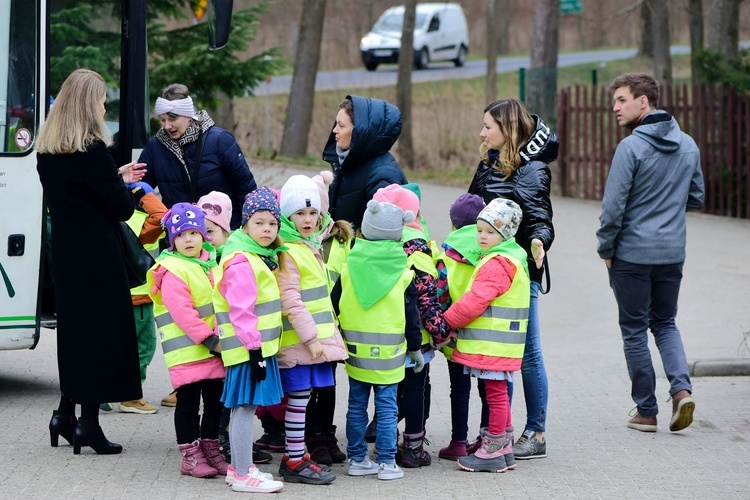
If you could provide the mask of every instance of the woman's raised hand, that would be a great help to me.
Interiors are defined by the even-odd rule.
[[[125,183],[133,183],[138,182],[142,179],[145,174],[147,170],[145,169],[146,163],[131,162],[118,168],[118,173],[122,176]]]

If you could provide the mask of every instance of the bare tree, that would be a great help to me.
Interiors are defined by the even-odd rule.
[[[703,12],[702,0],[690,0],[687,7],[689,20],[691,55],[691,79],[694,84],[700,83],[702,76],[700,65],[698,63],[698,56],[703,50],[704,39]]]
[[[411,80],[414,61],[413,36],[416,17],[416,8],[417,0],[407,0],[405,3],[400,52],[399,57],[397,88],[397,102],[402,118],[402,130],[399,139],[399,154],[401,165],[408,168],[414,168],[414,151],[412,131],[411,110],[412,85]]]
[[[298,157],[306,155],[315,94],[314,89],[321,49],[321,43],[326,0],[304,0],[297,43],[292,81],[282,139],[281,154],[288,157]]]
[[[640,22],[641,36],[640,43],[637,55],[654,58],[653,26],[651,10],[647,2],[643,1],[642,0],[640,8]]]
[[[487,44],[486,53],[487,67],[485,93],[485,103],[490,103],[495,100],[496,90],[497,70],[496,72],[497,61],[499,32],[497,20],[501,17],[499,10],[499,0],[486,0],[486,28],[487,32],[486,37]]]
[[[739,36],[739,5],[742,0],[716,0],[710,15],[709,46],[712,50],[720,52],[732,59],[737,59],[739,56],[739,48],[738,44]]]
[[[510,53],[510,34],[511,2],[510,0],[495,0],[496,7],[495,10],[496,14],[494,17],[496,22],[495,26],[497,41],[497,52],[501,55],[506,55]]]
[[[672,73],[670,47],[669,15],[668,13],[667,0],[647,0],[648,6],[651,8],[654,56],[654,70],[655,78],[662,83],[672,83]]]
[[[531,69],[528,74],[527,101],[529,110],[543,117],[546,121],[554,123],[556,120],[557,64],[559,44],[559,0],[536,0],[534,13],[533,30],[531,49]]]

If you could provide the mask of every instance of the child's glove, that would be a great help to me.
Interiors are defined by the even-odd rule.
[[[145,193],[145,194],[154,193],[154,189],[148,184],[145,182],[135,182],[133,183],[128,183],[127,182],[126,187],[132,191],[133,191],[138,188],[142,188]]]
[[[147,194],[154,193],[153,188],[148,184],[144,182],[138,182],[134,183],[129,183],[125,185],[133,194],[136,205],[136,207],[140,207],[142,198]]]
[[[262,355],[261,349],[254,349],[249,351],[250,358],[251,372],[251,380],[254,382],[260,382],[266,380],[266,362]]]
[[[423,369],[425,364],[423,355],[421,351],[417,350],[418,351],[408,351],[407,354],[410,360],[415,364],[414,369],[414,373],[419,373]]]

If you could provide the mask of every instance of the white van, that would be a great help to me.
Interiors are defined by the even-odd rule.
[[[417,5],[414,35],[414,65],[420,69],[426,68],[430,62],[451,61],[457,66],[463,66],[469,50],[469,39],[466,18],[460,5],[453,3],[426,3]],[[372,28],[361,40],[360,49],[363,62],[368,71],[374,71],[380,63],[398,63],[404,13],[404,6],[396,6],[385,11]]]

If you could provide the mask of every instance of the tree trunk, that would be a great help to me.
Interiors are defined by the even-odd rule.
[[[691,57],[691,79],[693,84],[697,84],[701,82],[702,78],[702,74],[698,59],[699,54],[703,51],[704,38],[703,15],[702,0],[689,0],[688,9],[690,35]]]
[[[647,0],[651,9],[654,49],[654,76],[660,83],[665,84],[672,82],[672,74],[670,48],[669,16],[668,13],[667,0]]]
[[[535,5],[531,51],[531,68],[528,73],[527,100],[527,106],[530,112],[537,114],[549,123],[556,124],[557,67],[559,43],[559,0],[537,0]]]
[[[510,53],[510,29],[509,31],[511,12],[511,4],[510,0],[494,0],[496,6],[495,10],[496,14],[494,17],[496,21],[497,53],[500,55],[506,55]]]
[[[414,168],[414,152],[412,132],[411,109],[412,85],[411,81],[414,59],[413,38],[416,15],[416,8],[417,0],[406,0],[405,5],[398,70],[397,91],[397,104],[402,116],[402,130],[399,140],[399,152],[401,167],[406,168]]]
[[[652,19],[651,9],[646,0],[641,4],[640,11],[640,19],[641,39],[637,55],[653,58],[654,56],[653,24]],[[702,0],[698,0],[699,4]]]
[[[496,72],[499,35],[499,29],[497,21],[501,16],[499,11],[500,7],[498,0],[486,0],[486,28],[487,32],[486,37],[487,44],[486,55],[487,65],[485,93],[485,103],[487,104],[495,101],[497,72]]]
[[[728,58],[736,60],[739,56],[739,5],[742,0],[717,0],[717,3],[712,10],[710,17],[709,46],[712,50],[717,51],[727,56]]]
[[[236,122],[234,112],[233,100],[229,95],[222,91],[217,92],[217,96],[220,102],[215,109],[211,111],[211,116],[215,123],[220,127],[230,131],[236,136]]]
[[[285,122],[280,155],[288,157],[299,157],[306,154],[314,101],[314,88],[320,55],[323,25],[326,0],[304,0],[295,56],[294,69]]]

